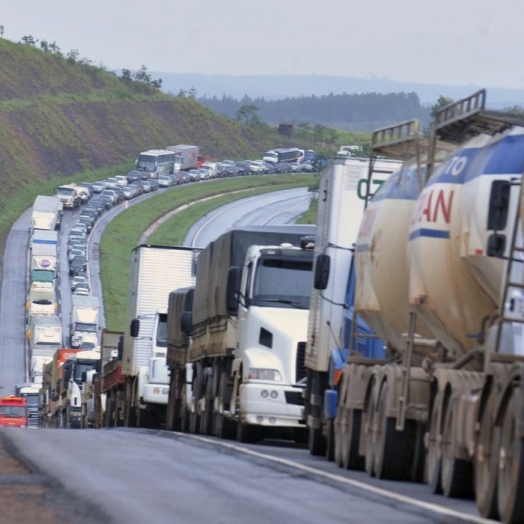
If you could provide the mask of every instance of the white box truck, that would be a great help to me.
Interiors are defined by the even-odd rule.
[[[36,197],[32,210],[30,227],[30,231],[37,230],[49,230],[51,231],[59,229],[61,225],[62,211],[63,207],[59,198],[55,196],[46,196],[40,195]]]
[[[175,153],[176,157],[174,171],[188,171],[186,170],[197,168],[199,151],[199,147],[194,145],[179,144],[181,145],[167,146],[166,149]]]
[[[58,235],[56,231],[42,230],[34,230],[30,241],[31,261],[31,270],[42,269],[56,271],[58,244]]]
[[[29,368],[29,380],[34,383],[42,383],[42,371],[43,365],[51,361],[56,350],[63,346],[63,335],[61,319],[57,316],[34,316],[29,319],[26,331],[26,335],[28,348]]]
[[[98,297],[73,295],[72,299],[71,320],[70,334],[71,338],[71,346],[76,349],[86,342],[94,344],[95,347],[99,347],[99,335],[100,303]]]
[[[127,328],[124,338],[122,361],[111,361],[102,370],[103,390],[106,395],[106,422],[117,425],[123,421],[128,426],[160,426],[164,424],[168,399],[169,385],[168,369],[166,364],[167,342],[167,313],[168,299],[170,292],[176,289],[193,285],[195,281],[196,265],[197,256],[200,250],[191,248],[141,245],[134,249],[131,254],[130,283],[128,291]],[[117,374],[119,378],[113,382],[109,377],[119,367]]]

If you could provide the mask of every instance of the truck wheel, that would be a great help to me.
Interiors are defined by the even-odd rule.
[[[411,436],[413,428],[408,420],[403,431],[396,430],[396,419],[393,417],[388,417],[386,412],[388,393],[388,382],[384,381],[379,396],[375,428],[376,433],[375,444],[375,461],[374,468],[377,478],[385,480],[406,480],[409,476],[410,465],[412,464],[412,457],[413,449]]]
[[[110,393],[109,393],[107,398],[106,401],[106,407],[105,416],[104,427],[108,428],[112,426],[113,416],[114,406],[114,402],[112,397]]]
[[[344,439],[343,430],[342,428],[345,420],[347,409],[339,405],[337,411],[337,415],[335,419],[334,427],[335,431],[335,449],[334,456],[335,462],[339,468],[343,468],[343,454],[342,450]]]
[[[137,427],[136,413],[133,407],[128,404],[130,403],[126,403],[124,409],[124,413],[125,419],[124,423],[125,427]]]
[[[325,455],[326,451],[326,440],[322,433],[322,430],[309,427],[308,443],[308,447],[311,455],[316,456],[321,456]]]
[[[442,435],[441,434],[441,428],[438,423],[439,419],[439,414],[442,406],[438,395],[435,399],[432,409],[429,431],[429,438],[427,456],[427,481],[433,493],[438,494],[442,494],[441,475],[441,467],[442,463],[441,456],[442,451],[441,446]]]
[[[346,415],[345,423],[342,427],[342,440],[341,444],[342,458],[342,468],[349,470],[358,470],[363,471],[365,468],[365,457],[359,454],[359,444],[361,424],[362,410],[348,409]]]
[[[235,425],[234,421],[224,416],[224,414],[226,403],[227,382],[228,378],[226,373],[223,372],[220,379],[217,396],[215,400],[214,413],[214,433],[218,438],[225,439],[235,439]]]
[[[365,424],[366,431],[365,435],[366,439],[365,454],[365,469],[369,476],[375,476],[375,452],[376,426],[377,422],[376,403],[374,394],[372,393],[370,401],[366,408],[364,415],[365,417]],[[372,391],[374,388],[373,384]]]
[[[524,441],[517,432],[517,411],[520,407],[520,388],[516,387],[507,406],[504,416],[502,428],[499,462],[498,504],[501,520],[506,524],[517,524],[524,522],[524,498],[522,494],[524,490]]]
[[[326,458],[328,461],[333,462],[335,457],[335,434],[334,419],[331,418],[326,421]]]
[[[203,397],[204,402],[204,413],[201,414],[200,421],[200,433],[203,435],[211,435],[213,427],[213,408],[214,404],[213,385],[213,379],[210,375],[207,378],[205,390]]]
[[[476,503],[477,508],[483,517],[490,519],[499,520],[499,515],[497,501],[497,488],[498,466],[500,439],[500,428],[494,426],[493,415],[494,406],[496,399],[496,393],[492,391],[481,420],[478,440],[475,452],[474,479]]]
[[[180,431],[184,433],[189,433],[190,414],[187,408],[187,397],[185,379],[182,383],[182,387],[180,403]]]
[[[455,498],[469,498],[473,495],[472,491],[473,487],[472,483],[473,479],[472,462],[456,458],[456,448],[454,436],[454,426],[453,422],[454,416],[455,403],[450,399],[446,407],[442,436],[442,491],[446,497]]]
[[[261,438],[261,432],[262,428],[260,426],[256,426],[242,423],[239,421],[237,424],[237,440],[242,443],[254,443],[258,442]]]

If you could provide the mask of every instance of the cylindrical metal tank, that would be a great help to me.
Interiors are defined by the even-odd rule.
[[[420,191],[417,165],[408,164],[383,183],[367,207],[358,235],[355,257],[357,280],[355,298],[355,306],[357,310],[379,336],[391,347],[397,350],[402,350],[404,346],[402,335],[407,333],[409,320],[409,307],[408,292],[409,280],[407,254],[408,233],[413,210]],[[418,322],[416,329],[417,334],[426,338],[430,332]]]
[[[418,198],[409,233],[409,300],[435,337],[457,358],[476,345],[484,318],[498,311],[504,263],[502,259],[486,257],[488,238],[493,232],[493,209],[490,216],[493,182],[520,177],[524,166],[524,130],[516,128],[495,137],[480,135],[465,144],[440,164]],[[512,222],[509,217],[496,232],[506,235],[508,249],[511,239]],[[513,197],[512,210],[518,204]]]

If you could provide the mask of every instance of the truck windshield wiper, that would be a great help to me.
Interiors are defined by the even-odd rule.
[[[293,306],[294,307],[298,309],[306,309],[308,308],[304,306],[298,302],[291,300],[279,298],[265,298],[267,299],[262,299],[263,301],[276,303],[280,303]]]

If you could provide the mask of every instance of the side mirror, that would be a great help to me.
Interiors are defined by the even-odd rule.
[[[487,256],[500,258],[504,256],[506,245],[506,235],[496,233],[489,236],[488,241],[487,252]]]
[[[99,373],[98,372],[94,374],[92,378],[92,383],[94,384],[95,381],[98,380],[99,376]]]
[[[83,384],[84,383],[85,383],[87,379],[87,373],[85,370],[82,374],[81,379]]]
[[[140,329],[140,321],[137,317],[131,321],[130,328],[130,336],[134,338],[138,337]]]
[[[180,321],[180,326],[181,332],[185,335],[190,336],[192,331],[192,312],[190,311],[184,311],[181,316]]]
[[[314,280],[314,288],[320,290],[325,290],[328,284],[330,272],[330,256],[325,254],[321,254],[317,257],[316,262]]]
[[[58,379],[56,383],[56,391],[59,392],[61,388],[61,383],[62,379]]]
[[[241,268],[237,266],[231,266],[228,271],[227,285],[226,296],[226,307],[228,314],[232,315],[236,315],[238,310],[238,300],[237,295],[240,289],[241,277]]]

